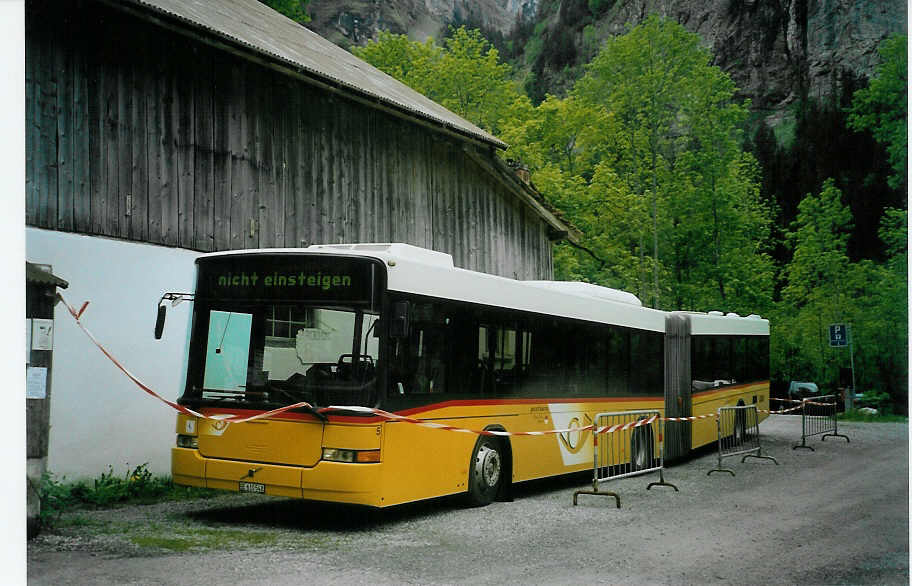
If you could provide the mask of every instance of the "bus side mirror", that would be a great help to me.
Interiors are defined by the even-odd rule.
[[[166,305],[160,304],[158,307],[157,317],[155,327],[154,335],[156,340],[161,339],[165,322],[166,314]]]
[[[406,338],[409,334],[409,301],[399,301],[394,303],[392,311],[392,315],[389,332],[390,337],[395,338]]]

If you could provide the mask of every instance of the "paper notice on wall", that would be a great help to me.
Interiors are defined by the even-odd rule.
[[[53,347],[53,319],[32,319],[32,331],[31,335],[32,343],[31,350],[39,350],[50,351]]]
[[[45,399],[47,395],[47,367],[26,367],[26,395],[27,399]]]

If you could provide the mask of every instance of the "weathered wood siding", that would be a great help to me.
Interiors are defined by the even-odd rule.
[[[551,277],[551,248],[546,223],[464,153],[460,141],[345,98],[89,0],[70,3],[29,2],[26,6],[26,122],[27,131],[26,220],[30,226],[121,238],[204,251],[264,247],[294,247],[313,243],[404,242],[450,253],[458,266],[522,279]]]

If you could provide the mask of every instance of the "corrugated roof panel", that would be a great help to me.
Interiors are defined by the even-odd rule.
[[[351,91],[410,112],[417,117],[428,119],[456,131],[500,148],[506,148],[506,144],[483,130],[306,28],[276,12],[256,0],[123,0],[129,3],[177,18],[194,27],[241,44],[257,52],[302,69],[315,76],[345,87]]]
[[[52,274],[45,266],[32,263],[26,261],[26,282],[54,286],[64,288],[68,288],[68,282]]]

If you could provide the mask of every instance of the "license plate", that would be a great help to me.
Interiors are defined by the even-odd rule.
[[[265,494],[265,484],[259,483],[248,482],[241,481],[239,484],[239,492],[246,493],[252,493]]]

